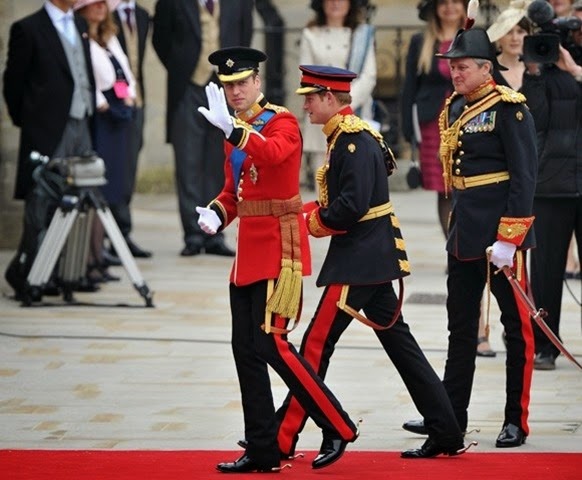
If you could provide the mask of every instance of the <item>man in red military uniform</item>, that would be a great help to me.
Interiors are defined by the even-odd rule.
[[[281,455],[277,442],[277,425],[267,366],[271,366],[281,377],[331,442],[331,448],[322,449],[312,464],[313,468],[321,468],[340,458],[347,444],[357,438],[357,428],[337,400],[310,366],[287,340],[287,326],[290,319],[299,317],[301,298],[302,276],[311,274],[310,255],[299,189],[299,179],[302,142],[297,120],[287,109],[270,104],[262,94],[258,66],[267,56],[258,50],[241,47],[220,49],[209,56],[209,61],[218,67],[218,75],[225,90],[212,83],[205,88],[210,108],[199,107],[199,112],[225,133],[225,184],[218,196],[206,207],[197,207],[200,227],[211,236],[229,225],[235,218],[239,218],[237,250],[230,278],[230,298],[232,318],[232,346],[240,385],[245,424],[246,449],[244,455],[235,461],[216,465],[218,470],[226,473],[270,472],[279,468]],[[228,112],[226,99],[235,112],[235,119]]]
[[[422,449],[402,452],[405,458],[432,457],[442,454],[455,455],[465,451],[462,434],[443,385],[421,350],[400,312],[401,301],[397,297],[391,281],[402,279],[410,273],[404,242],[389,196],[388,177],[393,167],[393,158],[381,135],[354,114],[351,108],[350,83],[356,74],[340,68],[308,65],[299,67],[303,72],[299,94],[305,95],[304,108],[312,124],[323,124],[323,133],[327,138],[327,163],[318,169],[319,199],[307,215],[308,232],[315,237],[331,236],[328,251],[316,284],[325,287],[319,305],[303,338],[300,351],[321,377],[325,377],[335,345],[355,317],[372,327],[383,348],[399,372],[418,410],[425,416],[429,432],[429,439]],[[278,437],[279,447],[284,454],[292,454],[308,414],[292,390],[277,413],[280,423]]]

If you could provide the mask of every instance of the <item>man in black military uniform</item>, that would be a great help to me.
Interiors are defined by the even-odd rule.
[[[325,377],[335,345],[354,317],[372,328],[404,381],[418,410],[425,416],[430,435],[422,449],[403,452],[402,456],[409,458],[431,457],[441,454],[455,455],[464,452],[463,438],[444,387],[421,350],[400,313],[401,299],[397,298],[392,282],[410,274],[404,243],[390,199],[387,178],[393,168],[393,158],[381,135],[353,113],[351,108],[350,83],[356,75],[344,69],[318,66],[301,66],[302,80],[297,93],[305,95],[304,108],[313,124],[321,124],[328,141],[328,162],[318,170],[319,201],[306,208],[308,232],[315,237],[331,236],[329,248],[316,284],[325,288],[318,307],[304,336],[300,352],[321,377]],[[280,420],[278,439],[280,451],[291,455],[307,418],[305,411],[290,393],[277,413]],[[321,450],[327,449],[325,431]]]
[[[474,28],[459,31],[449,50],[441,56],[450,60],[450,68],[455,91],[447,101],[439,120],[441,139],[440,153],[446,188],[452,191],[453,204],[447,244],[448,260],[447,301],[449,344],[443,383],[451,400],[460,428],[466,431],[468,419],[467,415],[474,374],[481,300],[486,283],[497,299],[507,340],[506,383],[506,399],[503,426],[496,442],[496,447],[516,447],[523,444],[528,434],[528,410],[534,351],[533,331],[528,312],[517,303],[510,285],[504,275],[494,275],[490,263],[497,267],[512,266],[518,280],[526,290],[525,250],[534,246],[532,206],[536,180],[536,141],[533,120],[525,104],[525,97],[509,88],[496,85],[491,76],[493,68],[505,68],[497,63],[495,51],[483,29]],[[426,433],[424,421],[410,421],[402,427],[416,433]],[[489,262],[485,251],[491,246]]]

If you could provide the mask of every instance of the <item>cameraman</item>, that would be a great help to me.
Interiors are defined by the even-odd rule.
[[[548,312],[547,323],[554,333],[559,334],[562,293],[568,249],[573,233],[577,240],[579,257],[582,257],[582,66],[576,63],[567,49],[559,45],[559,59],[553,63],[527,63],[522,90],[533,115],[538,136],[538,176],[533,210],[535,221],[537,248],[531,251],[531,286],[536,304]],[[555,359],[559,352],[540,329],[534,325],[536,355],[533,368],[540,370],[555,370]],[[581,15],[581,1],[576,2],[576,15]],[[569,37],[581,38],[580,32],[570,33]]]

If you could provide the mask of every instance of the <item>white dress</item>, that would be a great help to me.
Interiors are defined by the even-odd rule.
[[[336,27],[316,26],[303,29],[300,44],[300,65],[323,65],[344,68],[348,67],[352,34],[352,30],[347,27]],[[351,83],[352,109],[357,110],[360,117],[367,119],[372,119],[372,94],[376,84],[376,61],[373,43],[367,50],[360,75]],[[326,152],[326,139],[321,129],[323,125],[312,125],[307,117],[303,123],[304,152],[308,153],[315,152]]]

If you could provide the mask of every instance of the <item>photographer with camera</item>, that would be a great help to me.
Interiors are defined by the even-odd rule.
[[[559,329],[563,283],[569,246],[573,233],[577,240],[579,255],[582,242],[582,67],[575,62],[569,50],[575,30],[580,30],[580,20],[576,17],[557,16],[549,2],[535,0],[528,9],[528,17],[542,31],[526,38],[524,49],[524,59],[527,68],[522,89],[534,118],[538,139],[538,176],[533,211],[536,218],[536,236],[537,248],[531,251],[531,287],[536,304],[548,312],[547,323],[555,334],[559,336]],[[556,358],[559,352],[540,329],[535,326],[536,353],[534,368],[540,370],[554,370]]]

